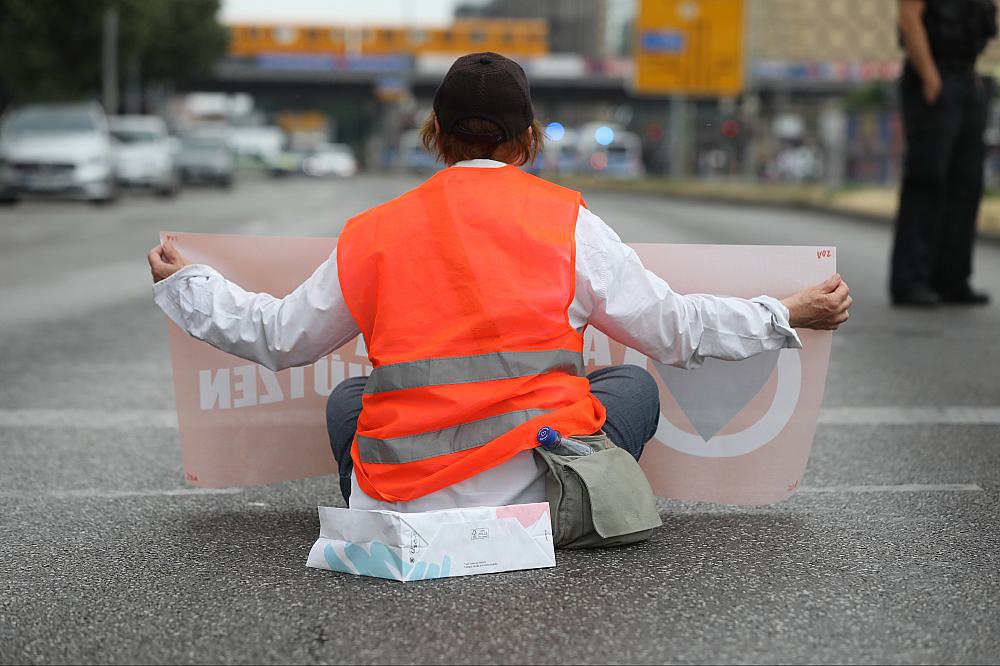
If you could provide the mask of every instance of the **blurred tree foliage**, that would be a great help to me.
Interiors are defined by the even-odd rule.
[[[888,83],[880,81],[875,81],[859,87],[850,92],[844,101],[844,108],[850,113],[859,113],[888,110],[891,106],[892,98],[890,87]]]
[[[119,17],[118,72],[123,81],[131,63],[137,63],[144,84],[181,84],[209,73],[214,63],[224,54],[229,38],[228,31],[215,20],[220,0],[0,0],[0,96],[16,101],[65,99],[95,96],[100,90],[103,16],[107,8],[116,7]]]

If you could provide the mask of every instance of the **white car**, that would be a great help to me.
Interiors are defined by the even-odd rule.
[[[107,120],[102,108],[97,103],[76,103],[72,104],[42,104],[20,107],[6,113],[0,123],[0,201],[10,203],[24,196],[53,196],[105,202],[115,199],[116,189],[112,144]]]
[[[129,187],[149,188],[161,196],[172,196],[179,190],[179,179],[175,162],[173,144],[163,120],[156,116],[115,116],[110,119],[110,128],[114,143],[116,174],[118,184]]]
[[[301,170],[305,175],[314,177],[333,176],[344,178],[352,176],[357,172],[358,166],[353,150],[347,144],[322,144],[302,159]]]

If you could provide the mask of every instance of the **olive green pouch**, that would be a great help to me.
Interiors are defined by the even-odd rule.
[[[572,549],[618,546],[646,540],[654,529],[662,525],[651,487],[637,462],[628,452],[615,446],[603,435],[573,438],[589,444],[598,451],[586,456],[559,456],[539,447],[533,450],[547,465],[546,488],[556,547]]]

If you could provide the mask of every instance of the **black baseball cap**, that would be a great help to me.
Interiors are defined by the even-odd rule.
[[[501,143],[517,136],[531,126],[534,116],[527,77],[519,64],[497,53],[483,52],[462,56],[454,62],[435,93],[433,109],[443,132],[457,136],[464,140],[479,143]],[[500,128],[495,132],[473,132],[463,127],[463,122],[474,118],[490,121]]]

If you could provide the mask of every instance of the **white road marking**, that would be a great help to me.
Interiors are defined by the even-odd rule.
[[[974,425],[978,424],[993,425],[1000,425],[1000,407],[962,406],[927,406],[925,407],[847,407],[822,409],[819,418],[819,424],[842,425],[932,425],[938,424],[955,425]]]
[[[141,497],[163,497],[217,495],[230,495],[244,492],[244,488],[172,488],[174,489],[151,490],[120,490],[86,489],[53,490],[47,491],[0,491],[0,497],[9,498],[42,497],[57,498],[87,498],[110,499]]]
[[[804,486],[798,489],[798,492],[807,493],[899,493],[954,492],[982,492],[983,488],[977,484],[909,484],[887,485],[855,485],[833,486]]]
[[[177,428],[177,415],[175,410],[126,410],[116,411],[96,409],[3,409],[0,412],[0,428],[66,428],[115,429],[156,427],[161,428]]]
[[[177,416],[175,410],[115,410],[93,409],[0,409],[0,428],[28,428],[32,427],[108,429],[143,427],[177,428]],[[827,408],[820,411],[819,421],[823,425],[1000,425],[1000,407],[948,406],[930,407],[871,407]]]
[[[228,488],[178,488],[158,490],[128,490],[82,489],[36,491],[0,491],[0,498],[107,499],[123,499],[141,497],[179,497],[239,494],[248,489],[237,487]],[[977,484],[909,484],[885,485],[804,486],[798,489],[797,493],[814,494],[848,494],[861,493],[884,494],[905,494],[951,492],[983,492],[983,488]],[[267,507],[268,503],[252,501],[245,504],[254,507]]]

